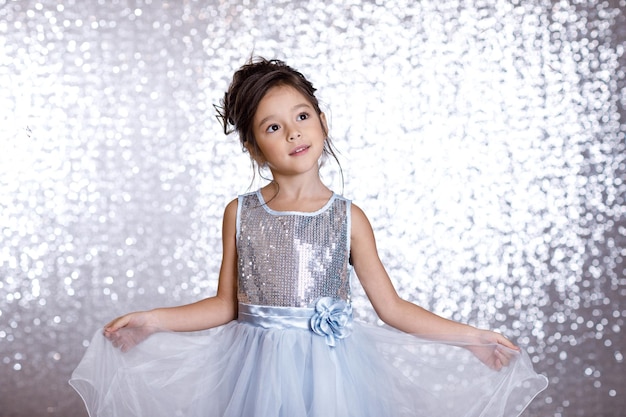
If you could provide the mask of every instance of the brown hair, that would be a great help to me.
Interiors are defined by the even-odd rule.
[[[262,57],[252,58],[235,73],[231,83],[220,104],[215,106],[217,112],[217,116],[221,123],[225,134],[229,134],[236,131],[242,144],[250,150],[253,159],[260,152],[253,133],[253,119],[260,102],[267,92],[273,87],[283,85],[290,86],[302,94],[312,105],[318,116],[322,113],[312,83],[305,78],[303,74],[279,60],[268,60]],[[322,124],[325,135],[324,155],[333,157],[341,168],[332,144],[328,136],[327,128]]]

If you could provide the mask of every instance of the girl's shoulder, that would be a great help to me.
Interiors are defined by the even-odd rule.
[[[236,217],[239,205],[239,200],[240,199],[236,198],[230,201],[226,206],[224,210],[224,218],[227,219],[233,219]]]
[[[373,230],[370,222],[366,214],[360,207],[355,204],[351,203],[350,206],[350,214],[352,227],[351,228],[353,232],[357,235],[363,234],[368,235],[372,234]]]

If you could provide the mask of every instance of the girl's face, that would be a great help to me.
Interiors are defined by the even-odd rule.
[[[327,126],[324,114],[318,115],[306,97],[293,87],[285,85],[279,85],[271,88],[260,101],[253,119],[253,132],[260,154],[250,147],[246,146],[258,164],[267,164],[274,174],[289,175],[295,175],[318,170],[318,161],[323,152],[326,138]]]

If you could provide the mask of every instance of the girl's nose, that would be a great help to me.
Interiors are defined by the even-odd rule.
[[[293,130],[289,133],[288,137],[288,141],[293,141],[301,137],[301,133],[297,130]]]

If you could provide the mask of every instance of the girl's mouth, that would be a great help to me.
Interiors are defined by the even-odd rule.
[[[310,146],[308,145],[302,145],[295,148],[295,149],[291,151],[289,155],[295,156],[300,154],[308,150]]]

